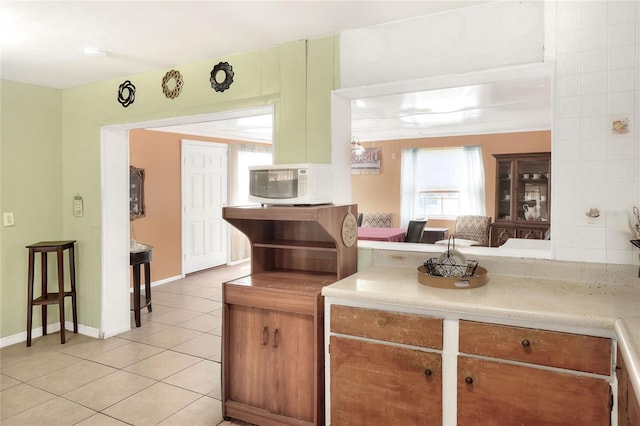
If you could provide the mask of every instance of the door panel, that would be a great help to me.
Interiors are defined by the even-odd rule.
[[[440,425],[442,421],[442,363],[440,354],[401,347],[332,336],[330,342],[331,384],[331,424],[339,425]]]
[[[271,382],[268,361],[271,355],[270,335],[268,325],[268,312],[262,309],[236,305],[228,305],[229,313],[229,325],[227,330],[233,330],[229,334],[229,356],[228,365],[224,366],[228,376],[228,399],[234,401],[260,408],[266,408],[270,395],[268,388]]]
[[[227,225],[222,219],[222,209],[227,203],[227,145],[189,141],[183,141],[182,149],[183,163],[183,273],[188,273],[225,264],[227,260]]]
[[[273,395],[268,401],[269,411],[286,416],[310,421],[314,419],[315,385],[315,377],[314,358],[316,347],[313,317],[291,313],[272,311],[270,314],[272,358],[271,362]]]
[[[609,394],[610,388],[607,381],[595,378],[517,365],[508,364],[459,356],[458,361],[458,425],[530,425],[534,426],[543,425],[597,425],[608,426],[610,422]]]

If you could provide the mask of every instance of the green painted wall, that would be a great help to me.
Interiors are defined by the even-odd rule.
[[[37,240],[64,238],[77,240],[77,263],[79,323],[91,327],[100,328],[101,280],[101,221],[100,128],[105,126],[216,112],[268,104],[275,105],[275,132],[274,149],[276,162],[331,162],[330,93],[335,88],[337,36],[317,40],[291,42],[276,48],[174,67],[182,73],[184,84],[180,96],[174,100],[166,98],[161,89],[161,80],[169,68],[60,91],[2,81],[1,103],[2,153],[1,159],[2,211],[16,212],[16,228],[1,228],[2,304],[0,337],[10,336],[26,330],[26,280],[27,258],[24,246]],[[210,70],[220,61],[227,61],[234,67],[234,82],[229,90],[218,94],[209,85]],[[118,86],[128,78],[136,87],[135,103],[124,109],[117,101]],[[77,194],[83,195],[85,215],[79,219],[72,215],[72,199]]]
[[[0,212],[14,212],[16,226],[0,228],[0,337],[10,335],[26,330],[27,271],[28,262],[26,245],[45,240],[57,240],[63,237],[63,217],[65,210],[62,201],[63,150],[62,137],[62,91],[7,81],[0,81]],[[39,307],[34,314],[34,328],[41,325]],[[49,318],[53,321],[59,311],[54,307],[49,310]]]

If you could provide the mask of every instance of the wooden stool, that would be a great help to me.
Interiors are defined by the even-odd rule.
[[[51,304],[58,304],[59,310],[61,344],[65,344],[65,327],[64,298],[70,296],[72,301],[72,308],[74,333],[78,333],[77,313],[75,263],[74,248],[75,240],[71,241],[46,241],[26,246],[29,250],[28,271],[28,307],[27,330],[27,347],[31,346],[32,332],[32,317],[34,305],[40,305],[42,310],[42,331],[43,336],[47,334],[47,306]],[[47,252],[57,252],[57,270],[58,292],[48,292],[47,281],[48,274],[47,265]],[[41,296],[34,299],[34,272],[35,256],[37,252],[41,253]],[[64,291],[64,277],[63,252],[69,249],[70,283],[71,291]]]
[[[152,246],[143,244],[137,244],[135,248],[130,248],[130,265],[133,266],[133,285],[134,289],[133,302],[134,307],[131,309],[134,313],[137,328],[141,326],[140,312],[142,308],[147,307],[148,312],[152,312],[151,299],[151,293],[150,262],[152,258]],[[141,284],[140,279],[140,269],[141,265],[144,265],[145,275],[145,303],[142,307],[140,304]]]

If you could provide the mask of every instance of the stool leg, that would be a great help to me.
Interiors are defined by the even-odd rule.
[[[134,290],[133,299],[134,297],[134,315],[135,319],[136,327],[141,327],[140,316],[140,291],[141,293],[140,284],[140,263],[133,265]]]
[[[151,299],[151,280],[150,273],[151,275],[150,266],[150,262],[148,262],[144,264],[145,270],[145,300],[148,312],[152,312]]]
[[[77,307],[76,294],[76,285],[75,262],[75,258],[74,247],[72,244],[69,251],[70,274],[71,292],[73,321],[74,333],[78,333]]]
[[[47,299],[48,295],[48,266],[47,253],[42,251],[41,256],[41,296]],[[41,305],[42,329],[42,335],[45,336],[47,335],[47,307],[46,303]]]
[[[60,336],[61,344],[65,344],[65,315],[64,308],[65,310],[64,301],[65,297],[64,282],[64,257],[62,248],[58,248],[57,253],[58,282],[58,303],[59,307],[60,329]]]
[[[27,347],[31,347],[32,333],[32,324],[33,302],[34,271],[34,262],[35,254],[34,250],[30,248],[29,250],[28,269],[28,297],[27,304],[28,302],[27,321]]]

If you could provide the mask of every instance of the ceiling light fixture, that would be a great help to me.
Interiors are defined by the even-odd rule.
[[[361,145],[357,137],[352,137],[351,140],[351,151],[357,155],[358,155],[362,154],[365,150],[365,148]]]
[[[103,57],[107,56],[106,52],[103,50],[96,48],[89,47],[84,49],[84,54],[85,56],[94,57]]]

